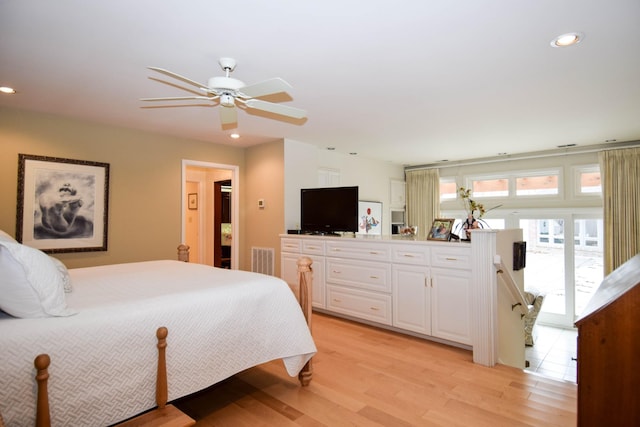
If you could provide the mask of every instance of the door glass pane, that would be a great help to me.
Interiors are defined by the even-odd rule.
[[[565,306],[566,294],[565,290],[564,253],[564,221],[560,219],[520,219],[520,226],[523,230],[523,236],[526,243],[526,266],[524,270],[525,282],[525,290],[532,289],[539,290],[546,295],[540,311],[564,315],[566,311]]]
[[[580,315],[588,302],[603,280],[603,244],[602,240],[603,232],[603,221],[600,219],[580,219],[574,221],[574,242],[575,264],[575,314]]]

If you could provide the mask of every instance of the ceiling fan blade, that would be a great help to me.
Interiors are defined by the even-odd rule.
[[[195,81],[188,78],[162,68],[154,67],[146,67],[152,70],[166,75],[197,87],[203,90],[208,90],[207,86]]]
[[[141,101],[171,101],[192,100],[208,100],[212,101],[218,98],[217,96],[210,97],[202,96],[186,96],[184,97],[170,97],[148,98],[140,98]]]
[[[285,92],[293,87],[281,78],[274,78],[251,85],[246,86],[242,87],[239,91],[244,95],[251,98],[256,98],[277,93]]]
[[[250,99],[243,102],[248,108],[252,108],[280,115],[286,116],[297,119],[301,119],[306,117],[306,111],[301,109],[284,105],[269,102],[255,99]]]
[[[232,124],[237,123],[237,109],[234,107],[230,107],[220,106],[220,115],[221,123],[223,126]]]

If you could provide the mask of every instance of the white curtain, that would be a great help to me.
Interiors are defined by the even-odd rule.
[[[640,148],[624,149],[604,151],[599,153],[604,211],[604,272],[606,276],[626,261],[636,255],[640,250],[640,178]]]
[[[439,171],[436,169],[429,169],[425,170],[411,170],[406,172],[406,197],[407,225],[418,226],[417,235],[418,238],[426,238],[433,222],[433,220],[439,217],[440,197]]]

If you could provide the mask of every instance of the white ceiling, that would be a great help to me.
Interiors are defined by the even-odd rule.
[[[226,1],[200,0],[0,0],[0,84],[17,88],[18,94],[0,96],[0,105],[62,115],[211,142],[244,146],[285,138],[373,158],[410,165],[552,149],[564,144],[593,145],[610,140],[625,141],[640,140],[640,1],[636,0],[436,0],[364,1],[244,0]],[[234,142],[220,126],[217,107],[146,108],[139,98],[189,94],[151,77],[175,84],[180,83],[145,68],[149,66],[161,67],[206,84],[209,77],[224,75],[217,62],[222,56],[236,58],[238,65],[232,76],[250,85],[277,76],[294,86],[284,104],[306,109],[309,117],[304,123],[289,123],[239,111],[238,128],[243,138]],[[583,42],[570,48],[552,48],[549,43],[555,36],[574,31],[585,34]]]

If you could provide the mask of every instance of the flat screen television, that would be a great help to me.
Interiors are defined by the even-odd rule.
[[[301,231],[305,233],[310,233],[327,234],[339,232],[358,232],[358,186],[352,186],[350,187],[334,187],[301,189]]]

